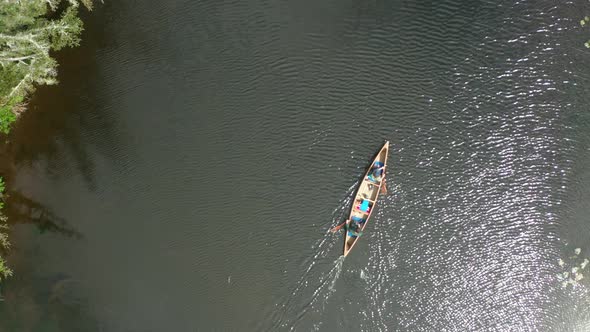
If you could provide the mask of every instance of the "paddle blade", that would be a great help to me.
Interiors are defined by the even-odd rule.
[[[334,233],[342,228],[346,223],[346,221],[337,226],[331,229],[331,232]]]

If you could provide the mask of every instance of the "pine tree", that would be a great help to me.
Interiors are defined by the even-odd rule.
[[[79,37],[82,30],[82,23],[78,16],[78,2],[70,0],[62,4],[62,0],[42,0],[8,1],[0,3],[0,131],[8,133],[11,124],[16,118],[20,110],[24,109],[22,103],[37,84],[56,84],[57,64],[50,55],[50,51],[54,51],[69,46],[77,46],[80,41]],[[49,16],[57,16],[53,20]]]

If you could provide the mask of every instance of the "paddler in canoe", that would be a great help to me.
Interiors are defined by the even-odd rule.
[[[348,232],[348,236],[355,238],[361,236],[363,232],[362,231],[362,224],[363,224],[365,220],[364,219],[353,216],[351,222],[345,224],[346,231]]]
[[[371,163],[358,186],[355,195],[350,211],[349,218],[344,222],[330,230],[333,232],[345,227],[345,237],[343,255],[347,256],[354,246],[364,231],[377,203],[378,198],[380,193],[385,194],[387,191],[385,187],[387,160],[389,147],[389,142],[386,141]]]

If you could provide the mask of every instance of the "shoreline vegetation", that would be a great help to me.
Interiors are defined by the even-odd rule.
[[[24,1],[10,0],[0,2],[0,134],[3,140],[2,144],[6,144],[11,127],[21,113],[26,110],[28,96],[32,93],[37,85],[48,84],[57,84],[57,63],[50,53],[66,47],[74,47],[79,45],[83,24],[78,16],[80,3],[90,11],[92,7],[92,0],[30,0]],[[10,247],[10,243],[8,239],[8,225],[4,207],[5,194],[5,178],[11,174],[0,174],[0,282],[13,274],[4,257]]]
[[[0,246],[3,252],[4,251],[8,250],[10,246],[8,239],[7,230],[8,227],[6,223],[7,219],[5,215],[2,213],[4,206],[3,198],[5,187],[4,181],[0,176]],[[0,256],[0,281],[12,275],[12,270],[7,266],[6,262],[2,256]]]

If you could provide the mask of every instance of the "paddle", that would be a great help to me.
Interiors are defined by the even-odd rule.
[[[387,195],[385,194],[389,193],[387,191],[385,179],[384,178],[381,188],[381,194]]]
[[[346,225],[346,222],[348,221],[344,221],[344,222],[337,226],[331,229],[331,232],[334,233],[339,230],[345,225]]]

